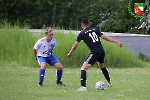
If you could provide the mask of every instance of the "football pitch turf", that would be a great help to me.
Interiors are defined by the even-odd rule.
[[[56,85],[56,69],[55,69],[51,67],[47,68],[43,85],[43,87],[38,87],[38,76],[39,68],[21,67],[12,67],[0,66],[0,100],[149,100],[150,98],[150,68],[127,68],[123,69],[111,68],[108,69],[113,85],[113,86],[109,88],[107,87],[107,83],[101,72],[101,70],[96,68],[89,68],[87,72],[87,91],[85,92],[80,92],[76,91],[80,86],[80,68],[64,68],[62,81],[67,85],[65,87]],[[95,83],[98,81],[103,81],[105,84],[105,90],[96,90],[95,87]]]

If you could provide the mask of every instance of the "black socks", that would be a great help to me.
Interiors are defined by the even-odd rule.
[[[81,82],[81,86],[86,87],[86,71],[85,70],[81,70],[81,76],[80,80]],[[103,74],[108,82],[110,82],[110,79],[109,74],[106,68],[105,67],[101,69]]]
[[[103,74],[108,82],[110,82],[110,79],[109,74],[106,68],[105,67],[101,69]]]
[[[81,79],[80,77],[81,82],[81,86],[86,87],[86,71],[85,70],[81,70]]]

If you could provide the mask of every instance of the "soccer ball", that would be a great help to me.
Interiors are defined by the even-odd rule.
[[[100,81],[96,82],[96,89],[99,90],[104,90],[105,86],[104,82]]]

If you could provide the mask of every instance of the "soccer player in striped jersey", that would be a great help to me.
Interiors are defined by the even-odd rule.
[[[99,67],[102,71],[102,72],[106,79],[108,83],[108,86],[112,86],[112,85],[109,75],[108,71],[105,67],[104,64],[104,60],[105,54],[104,50],[100,41],[100,38],[98,37],[101,37],[106,40],[112,42],[116,43],[120,46],[118,47],[122,47],[122,43],[117,40],[114,39],[105,35],[98,30],[99,29],[94,28],[90,28],[89,24],[87,19],[83,19],[81,22],[81,26],[83,30],[80,32],[75,42],[70,50],[70,51],[67,56],[70,57],[71,57],[72,53],[77,47],[80,41],[83,40],[85,43],[89,48],[91,52],[86,59],[83,64],[81,68],[81,79],[80,77],[81,83],[81,89],[80,87],[78,91],[85,91],[87,90],[86,85],[86,70],[97,61]]]
[[[61,80],[63,71],[63,67],[61,63],[59,61],[53,54],[53,52],[52,52],[56,45],[56,41],[53,37],[53,30],[51,29],[47,29],[45,32],[45,37],[42,38],[38,40],[35,44],[33,48],[33,51],[35,58],[38,62],[40,66],[39,77],[39,82],[38,86],[42,86],[43,84],[45,74],[46,66],[47,63],[52,66],[54,66],[57,70],[57,75],[56,73],[57,77],[56,84],[63,86],[65,86],[65,84],[63,84]]]

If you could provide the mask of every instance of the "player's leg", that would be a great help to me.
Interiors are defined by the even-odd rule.
[[[98,61],[98,65],[100,69],[101,69],[104,76],[108,82],[108,86],[111,86],[112,85],[110,79],[109,73],[105,66],[104,67],[104,62],[105,52],[101,52],[99,55]]]
[[[56,83],[59,85],[65,86],[65,84],[63,84],[61,80],[63,72],[63,67],[61,63],[59,62],[58,62],[54,64],[54,66],[57,70],[56,75],[57,73],[57,78]]]
[[[56,83],[59,85],[64,86],[66,85],[62,83],[61,78],[62,80],[63,70],[63,66],[62,65],[57,58],[53,55],[52,54],[49,58],[48,63],[53,66],[57,69],[56,76],[57,74],[57,78]]]
[[[102,72],[108,83],[108,85],[109,87],[113,85],[112,84],[110,78],[109,73],[105,66],[104,67],[104,63],[97,62],[97,63],[99,67],[102,71]]]
[[[81,82],[81,86],[86,87],[86,72],[87,70],[91,65],[85,62],[84,62],[81,68],[81,79],[80,77]]]
[[[86,75],[87,77],[86,72],[87,70],[91,65],[85,62],[84,62],[81,68],[81,75],[80,80],[81,84],[81,88],[78,89],[78,91],[86,91],[87,90],[86,87],[86,78],[87,80]]]
[[[39,85],[37,86],[42,86],[43,84],[45,74],[46,66],[46,62],[45,58],[41,57],[37,57],[37,60],[40,66],[39,77]]]
[[[86,59],[81,68],[81,75],[80,79],[81,83],[81,88],[77,91],[86,91],[86,82],[87,78],[86,75],[87,77],[86,73],[87,69],[96,62],[96,55],[92,54],[89,54],[89,55]]]

